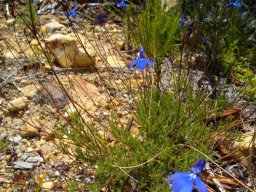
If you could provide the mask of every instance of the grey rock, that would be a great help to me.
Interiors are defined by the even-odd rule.
[[[22,161],[17,161],[13,163],[14,165],[14,169],[32,169],[35,164],[33,163],[26,162]]]
[[[9,141],[17,144],[21,142],[22,138],[20,135],[16,135],[16,136],[11,137],[8,139]]]
[[[228,102],[231,103],[235,101],[238,101],[239,100],[238,95],[239,97],[239,94],[234,92],[229,92],[225,93],[225,96]]]
[[[93,183],[93,180],[89,177],[88,177],[84,179],[84,182],[87,183]]]
[[[37,156],[31,157],[31,156],[27,158],[26,161],[26,162],[35,163],[39,162],[43,162],[44,160],[41,156]]]
[[[245,118],[249,119],[248,120],[252,122],[256,121],[256,108],[255,107],[251,105],[252,106],[249,106],[244,109],[244,114]]]
[[[22,154],[21,155],[20,160],[26,161],[26,159],[30,156],[28,154],[24,153]]]
[[[55,106],[59,109],[61,109],[65,107],[68,103],[68,99],[64,92],[59,88],[58,87],[53,85],[50,83],[43,83],[44,89],[44,90],[43,94],[48,102],[54,106]]]
[[[50,13],[48,12],[54,13],[55,9],[54,11],[55,7],[59,4],[57,3],[52,3],[54,4],[50,4],[45,6],[37,11],[38,16],[39,15],[44,14]]]
[[[5,139],[7,137],[7,133],[8,132],[4,131],[0,134],[0,140],[3,139]]]
[[[225,89],[225,97],[229,103],[236,102],[234,101],[238,101],[240,100],[239,95],[239,93],[237,93],[237,87],[233,84],[228,84],[226,88]]]

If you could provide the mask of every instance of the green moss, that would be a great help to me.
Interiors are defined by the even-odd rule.
[[[0,151],[6,151],[4,150],[8,149],[8,144],[6,140],[7,139],[0,139]]]

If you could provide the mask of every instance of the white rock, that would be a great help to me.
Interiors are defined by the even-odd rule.
[[[45,33],[52,33],[57,31],[61,31],[65,26],[56,21],[51,21],[53,22],[48,23],[43,26],[42,27],[42,31]]]
[[[27,152],[32,152],[33,150],[33,148],[32,147],[28,147]]]
[[[4,58],[7,59],[15,59],[15,56],[17,56],[10,51],[8,51],[4,54]]]
[[[17,143],[17,144],[20,143],[21,139],[22,141],[22,137],[19,135],[17,135],[8,139],[10,140],[8,141],[12,142]]]
[[[41,188],[45,189],[49,189],[49,190],[53,189],[54,185],[54,183],[50,181],[48,182],[46,182],[41,185]]]
[[[60,174],[59,170],[58,172],[57,170],[55,173],[56,176],[59,176]]]

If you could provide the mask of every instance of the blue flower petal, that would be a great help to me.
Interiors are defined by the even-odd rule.
[[[154,66],[154,62],[148,59],[142,59],[146,61],[144,62],[152,67]]]
[[[76,12],[80,7],[81,6],[76,6],[75,9]]]
[[[166,183],[170,183],[176,180],[181,180],[185,178],[185,179],[192,173],[188,172],[175,172],[175,173],[168,177],[167,181],[166,182]]]
[[[204,38],[202,41],[202,43],[205,47],[209,45],[209,41],[208,40]]]
[[[246,7],[246,4],[242,3],[244,2],[240,2],[236,1],[238,2],[230,2],[228,5],[228,7],[236,7],[241,8],[242,7]]]
[[[192,192],[193,188],[193,181],[192,180],[188,180],[186,184],[184,185],[183,186],[180,190],[177,191],[179,192]]]
[[[135,67],[136,63],[137,65],[138,59],[133,60],[130,64],[130,66],[131,68]]]
[[[67,12],[68,16],[72,16],[74,19],[77,15],[77,12],[73,10],[71,10]]]
[[[77,12],[75,10],[73,13],[72,11],[72,16],[75,18],[77,16]]]
[[[134,60],[130,63],[130,67],[133,68],[131,67],[135,67],[140,70],[144,70],[148,65],[152,67],[154,67],[154,62],[150,60],[145,58],[144,55],[144,51],[143,47],[141,47],[139,53],[140,54],[139,58]]]
[[[206,161],[204,160],[200,160],[198,161],[192,166],[191,171],[193,173],[197,175],[198,175],[202,172],[204,167],[206,163]]]
[[[141,46],[139,52],[139,57],[141,58],[145,58],[144,54],[144,50],[143,46]]]
[[[144,70],[147,66],[148,65],[152,66],[153,68],[154,64],[151,60],[140,58],[138,59],[136,59],[131,62],[130,65],[131,69],[133,67],[135,67],[140,70]]]
[[[170,177],[172,177],[171,180],[173,181],[172,184],[171,189],[175,192],[180,192],[184,187],[184,190],[188,189],[192,189],[193,187],[193,180],[190,176],[191,173],[175,173],[175,174]],[[185,192],[191,192],[192,190],[188,191]],[[174,180],[172,179],[175,178]]]
[[[194,182],[199,192],[208,192],[207,187],[204,182],[203,182],[199,176],[195,178],[197,179],[194,180]]]
[[[172,175],[167,179],[166,183],[172,183],[171,188],[172,191],[173,189],[173,192],[192,192],[195,184],[195,186],[199,192],[208,192],[206,184],[203,182],[199,176],[200,173],[202,172],[206,162],[205,160],[199,160],[192,166],[191,171],[192,172],[177,172]]]
[[[125,0],[120,1],[122,2],[117,3],[116,7],[117,6],[119,8],[124,8],[124,10],[127,6]]]
[[[180,16],[179,21],[180,28],[184,28],[183,27],[188,25],[189,23],[189,21],[185,19],[185,17],[184,16]]]
[[[147,64],[144,59],[138,59],[138,61],[136,65],[137,69],[142,70],[144,70],[147,66]]]
[[[79,6],[75,6],[75,7],[68,11],[67,14],[68,16],[72,16],[74,19],[77,15],[77,11],[80,7]]]

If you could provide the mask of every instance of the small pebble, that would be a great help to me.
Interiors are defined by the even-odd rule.
[[[54,174],[57,176],[61,175],[60,174],[59,170],[58,172],[57,170]]]
[[[20,143],[21,139],[22,141],[22,137],[20,135],[16,135],[16,136],[11,137],[10,136],[9,141],[17,144]]]
[[[54,185],[54,183],[50,181],[48,182],[46,182],[41,185],[42,188],[45,189],[49,189],[49,190],[53,189]]]
[[[17,161],[13,163],[14,165],[14,169],[32,169],[34,165],[34,163],[30,163],[21,161]]]
[[[33,150],[33,148],[32,147],[28,147],[27,152],[32,152]]]
[[[26,160],[26,162],[36,163],[39,162],[44,162],[44,159],[40,156],[35,156],[33,157],[28,157]]]

